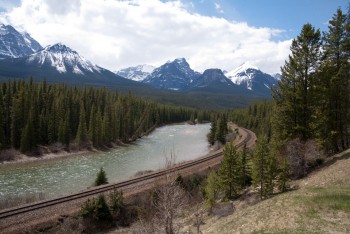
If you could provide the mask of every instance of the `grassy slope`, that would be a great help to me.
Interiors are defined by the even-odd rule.
[[[236,201],[234,204],[236,211],[231,215],[220,219],[213,217],[205,221],[205,225],[201,227],[202,233],[350,233],[350,149],[344,152],[331,158],[322,169],[314,172],[307,177],[301,180],[293,182],[299,189],[282,194],[277,195],[271,198],[253,205],[247,205],[245,201]]]

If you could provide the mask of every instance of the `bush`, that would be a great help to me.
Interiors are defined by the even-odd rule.
[[[123,195],[123,193],[116,190],[115,190],[109,194],[110,201],[111,203],[110,207],[113,214],[117,216],[120,216],[123,212],[125,208],[124,200]]]
[[[325,157],[320,150],[316,142],[312,140],[310,140],[303,142],[298,139],[294,139],[287,142],[286,147],[286,154],[287,154],[291,177],[294,178],[300,178],[305,176],[309,172],[316,167],[320,166],[324,161]]]
[[[83,205],[81,209],[81,214],[84,218],[88,218],[97,221],[108,221],[112,220],[112,216],[109,208],[106,202],[104,195],[100,195],[97,199],[93,198],[92,200],[88,199]]]
[[[94,197],[91,201],[89,198],[86,202],[85,201],[81,208],[81,214],[83,218],[93,218],[94,216],[96,200]]]
[[[307,173],[307,167],[304,152],[304,146],[302,142],[298,139],[295,139],[288,142],[287,142],[286,146],[286,150],[290,172],[291,177],[296,179],[304,177]]]

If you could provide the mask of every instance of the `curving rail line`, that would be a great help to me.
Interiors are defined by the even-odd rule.
[[[36,210],[44,208],[62,203],[95,195],[115,189],[120,189],[126,186],[138,183],[144,181],[161,177],[167,174],[192,167],[202,163],[204,163],[219,157],[223,155],[222,149],[220,152],[212,154],[208,156],[203,157],[196,160],[180,164],[168,169],[165,169],[128,180],[106,185],[93,188],[73,194],[34,203],[12,208],[0,211],[0,219],[2,219]],[[241,147],[252,139],[252,133],[248,130],[243,128],[239,128],[247,133],[247,137],[235,145],[237,148]]]

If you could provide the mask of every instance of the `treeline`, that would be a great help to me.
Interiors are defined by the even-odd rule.
[[[155,127],[163,124],[181,122],[196,118],[202,121],[210,118],[209,112],[186,108],[159,104],[130,95],[123,95],[111,92],[105,88],[84,88],[70,87],[60,84],[48,84],[44,81],[38,84],[32,80],[28,82],[22,81],[11,81],[1,84],[0,93],[0,149],[14,148],[24,152],[35,151],[39,145],[50,145],[56,143],[60,143],[68,149],[72,147],[80,147],[109,145],[110,143],[119,141],[126,142],[134,140]]]

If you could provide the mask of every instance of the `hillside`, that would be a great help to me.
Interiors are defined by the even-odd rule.
[[[324,167],[312,173],[306,178],[292,182],[298,189],[293,191],[278,195],[251,206],[247,203],[254,203],[254,199],[251,198],[244,201],[235,201],[233,204],[235,210],[232,215],[222,218],[212,217],[204,221],[206,223],[201,228],[202,233],[350,233],[350,149],[331,158],[325,163]]]

